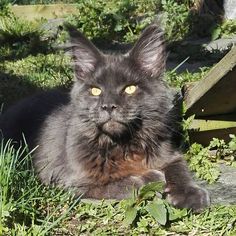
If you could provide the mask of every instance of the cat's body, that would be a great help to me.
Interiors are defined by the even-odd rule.
[[[125,55],[105,55],[100,52],[86,39],[78,32],[71,28],[69,30],[71,36],[76,78],[74,85],[69,95],[55,91],[39,95],[35,98],[17,105],[3,115],[0,121],[0,128],[6,138],[19,139],[23,131],[31,148],[38,146],[33,157],[33,162],[42,182],[48,184],[53,183],[65,187],[72,187],[76,189],[78,194],[84,193],[84,197],[97,198],[114,198],[121,199],[129,196],[132,188],[139,187],[148,182],[162,180],[166,182],[166,190],[169,200],[178,207],[187,207],[199,210],[209,205],[209,198],[207,192],[195,185],[192,181],[181,153],[176,144],[179,128],[179,109],[174,102],[174,94],[161,79],[165,66],[165,48],[163,43],[162,34],[154,24],[146,30],[131,51]]]

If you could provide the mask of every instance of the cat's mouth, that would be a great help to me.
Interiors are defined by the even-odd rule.
[[[114,136],[120,136],[124,133],[125,133],[127,129],[126,130],[126,125],[121,122],[113,120],[114,119],[111,119],[106,122],[102,124],[101,128],[103,132],[109,135]]]

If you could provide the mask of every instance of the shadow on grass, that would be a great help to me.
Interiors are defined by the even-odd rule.
[[[7,108],[20,100],[24,98],[44,91],[55,90],[59,90],[62,92],[68,92],[72,84],[72,79],[71,79],[68,74],[68,80],[63,83],[59,84],[55,84],[54,86],[49,87],[41,86],[38,84],[34,84],[32,80],[31,82],[27,76],[20,76],[8,73],[2,72],[0,70],[0,112],[4,112]],[[51,77],[51,79],[56,79],[56,78]]]
[[[3,111],[10,105],[18,101],[22,98],[32,95],[34,93],[42,91],[42,88],[40,88],[34,85],[26,79],[26,78],[10,74],[5,73],[0,71],[0,104],[3,104]]]
[[[33,33],[31,34],[26,35],[19,37],[8,37],[5,39],[0,41],[1,48],[0,49],[0,62],[4,62],[6,60],[16,61],[27,57],[27,56],[32,55],[34,56],[40,53],[45,55],[56,51],[53,49],[52,45],[52,41],[53,40],[49,39],[42,40],[38,34],[37,33]]]

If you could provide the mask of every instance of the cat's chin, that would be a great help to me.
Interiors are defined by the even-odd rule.
[[[126,132],[126,126],[123,124],[119,122],[112,120],[110,120],[105,123],[104,123],[102,127],[102,131],[106,134],[110,135],[111,136],[120,136],[124,133]]]

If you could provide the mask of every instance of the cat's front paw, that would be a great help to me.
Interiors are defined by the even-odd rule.
[[[167,199],[170,203],[176,207],[181,208],[186,208],[193,209],[195,212],[199,212],[210,205],[210,200],[208,192],[204,189],[199,187],[196,185],[188,185],[188,186],[177,188],[178,187],[172,188],[167,186],[167,187],[165,191],[167,194]]]

